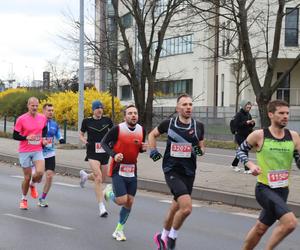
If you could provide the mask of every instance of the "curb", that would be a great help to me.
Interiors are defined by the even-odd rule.
[[[192,199],[214,202],[220,202],[229,205],[253,209],[261,209],[254,196],[246,195],[238,193],[233,193],[225,192],[221,190],[211,189],[200,187],[194,187],[192,195]],[[138,183],[138,188],[154,192],[163,193],[169,194],[169,189],[165,183],[160,181],[148,179],[139,178]],[[79,177],[79,169],[66,164],[61,164],[57,163],[56,166],[56,172],[63,175],[69,175]],[[0,152],[0,160],[5,162],[14,163],[18,163],[19,159],[14,155],[4,154]],[[300,204],[292,202],[288,202],[290,209],[294,212],[297,217],[300,217]]]

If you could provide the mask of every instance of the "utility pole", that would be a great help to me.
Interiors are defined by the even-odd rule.
[[[80,0],[80,33],[79,42],[80,40],[79,49],[79,83],[78,90],[79,94],[78,105],[78,133],[80,130],[81,124],[84,117],[84,0]],[[81,144],[80,139],[79,141],[79,147]]]

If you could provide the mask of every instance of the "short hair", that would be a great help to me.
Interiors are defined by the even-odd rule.
[[[272,100],[274,101],[270,101],[267,106],[267,111],[271,113],[275,113],[275,112],[277,108],[277,107],[281,107],[281,106],[285,107],[289,107],[289,105],[286,101],[282,100]]]
[[[27,104],[28,106],[30,102],[34,100],[38,101],[39,103],[39,99],[33,96],[28,98]]]
[[[127,105],[123,110],[124,117],[126,114],[127,109],[132,108],[132,107],[137,109],[135,105],[133,104],[129,104],[131,105]]]
[[[177,99],[177,102],[178,104],[181,98],[185,98],[186,97],[191,98],[191,96],[186,93],[182,93],[184,94],[180,94]]]
[[[46,107],[53,107],[53,104],[49,103],[45,103],[43,106],[43,109],[46,109]]]

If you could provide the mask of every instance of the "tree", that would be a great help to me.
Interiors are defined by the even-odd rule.
[[[107,42],[89,43],[89,46],[99,55],[101,67],[108,67],[111,69],[115,69],[125,77],[129,82],[134,96],[134,100],[140,115],[140,121],[148,132],[152,126],[152,113],[154,94],[154,85],[156,81],[156,77],[162,46],[166,32],[173,17],[183,9],[184,0],[161,0],[151,1],[147,0],[143,1],[133,0],[122,0],[118,1],[112,1],[114,12],[114,17],[120,34],[117,40],[117,46],[122,49],[118,56],[118,61],[112,60],[112,52],[115,53],[114,51],[110,50],[109,35],[107,35]],[[123,17],[120,13],[125,11],[133,20],[135,26],[138,45],[134,48],[132,36],[135,36],[128,31]],[[103,30],[102,33],[109,34],[109,31]],[[107,29],[105,25],[98,28]],[[134,49],[141,52],[139,53],[134,53]]]
[[[245,67],[255,94],[259,110],[261,121],[261,127],[267,127],[270,123],[267,113],[267,104],[271,99],[273,94],[284,80],[294,69],[300,61],[300,53],[294,58],[293,62],[283,73],[278,79],[273,80],[279,55],[281,49],[282,23],[283,19],[288,13],[285,12],[285,4],[288,2],[294,2],[295,9],[300,6],[296,1],[276,0],[228,0],[224,1],[216,0],[211,0],[209,7],[201,5],[202,1],[195,3],[195,1],[189,1],[190,5],[199,12],[199,15],[203,16],[203,13],[208,13],[216,18],[222,18],[234,24],[237,36],[241,44],[241,49],[243,57],[243,63]],[[264,74],[260,74],[259,70],[262,66],[257,64],[262,58],[265,60],[266,68]],[[212,5],[216,8],[211,8]],[[220,11],[215,11],[217,9]]]

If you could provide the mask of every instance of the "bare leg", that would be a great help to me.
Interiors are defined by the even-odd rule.
[[[36,171],[32,177],[32,182],[35,183],[40,183],[42,179],[45,169],[45,161],[43,160],[38,160],[34,162],[34,163],[36,170]]]
[[[272,250],[288,235],[292,232],[293,232],[297,225],[297,220],[295,216],[292,212],[290,212],[284,215],[280,218],[278,223],[272,233],[266,245],[266,250]]]
[[[24,180],[23,178],[22,185],[22,192],[24,196],[26,196],[28,192],[31,178],[31,167],[26,167],[28,168],[22,168],[23,170]]]
[[[257,220],[256,224],[254,225],[248,233],[244,241],[243,250],[252,250],[259,242],[261,238],[265,233],[268,229],[270,227],[266,225]]]
[[[192,203],[191,196],[189,195],[183,195],[179,197],[178,197],[177,201],[178,207],[178,209],[175,214],[172,226],[175,230],[179,230],[186,218],[191,214],[192,210]]]
[[[47,170],[46,173],[46,179],[45,184],[43,190],[44,193],[48,193],[52,185],[53,176],[55,175],[55,172],[51,170]]]

